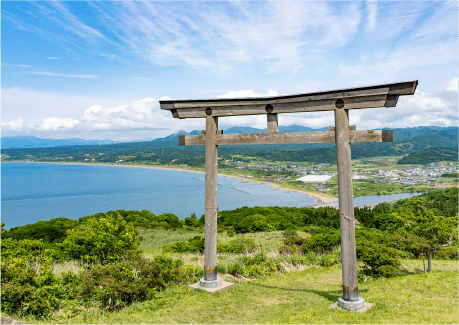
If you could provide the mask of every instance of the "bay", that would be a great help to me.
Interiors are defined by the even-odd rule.
[[[205,177],[204,173],[150,168],[115,166],[42,163],[1,163],[2,188],[1,193],[1,219],[7,229],[18,226],[59,217],[75,219],[97,213],[120,209],[131,210],[149,210],[155,214],[172,213],[183,219],[194,213],[199,217],[204,213],[204,195]],[[317,200],[305,194],[277,189],[269,185],[243,181],[235,178],[218,176],[218,201],[220,210],[230,210],[244,206],[279,206],[300,207],[311,206]]]
[[[5,223],[5,229],[60,217],[75,219],[101,212],[121,209],[130,210],[148,210],[158,215],[164,213],[172,213],[183,219],[194,213],[199,217],[204,213],[204,198],[205,174],[197,172],[105,165],[87,165],[44,163],[1,163],[1,221]],[[317,202],[315,198],[301,193],[278,189],[270,185],[240,180],[235,178],[218,176],[218,201],[220,210],[230,210],[245,206],[271,206],[308,207]],[[420,193],[404,193],[400,194],[366,196],[354,198],[354,205],[359,206],[392,201],[417,195]]]

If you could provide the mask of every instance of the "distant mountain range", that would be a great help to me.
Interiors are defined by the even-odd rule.
[[[111,140],[87,140],[75,138],[65,139],[44,139],[33,136],[23,136],[5,137],[1,138],[1,149],[26,148],[46,148],[70,146],[82,146],[121,145],[124,147],[128,143],[136,147],[140,147],[145,143],[149,143],[149,146],[158,147],[165,147],[169,148],[178,146],[178,135],[196,135],[201,134],[201,130],[195,130],[190,132],[182,131],[177,132],[163,138],[159,138],[151,140],[140,140],[128,142],[124,142]],[[437,147],[448,147],[457,146],[458,140],[458,127],[451,127],[426,126],[412,128],[394,129],[394,142],[400,143],[415,138],[417,143],[423,143],[428,146]],[[296,125],[289,126],[279,126],[279,132],[298,132],[327,131],[327,127],[317,129]],[[265,133],[267,129],[260,129],[248,127],[232,127],[224,130],[224,134],[249,133]],[[307,147],[320,147],[325,145],[307,145]]]
[[[46,139],[40,138],[33,136],[15,136],[11,137],[1,137],[1,149],[22,148],[44,148],[64,146],[89,145],[104,145],[118,143],[121,141],[106,140],[108,139],[100,140],[86,140],[77,138],[61,139]]]

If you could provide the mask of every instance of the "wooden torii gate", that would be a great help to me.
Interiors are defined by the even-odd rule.
[[[217,289],[222,286],[222,281],[217,276],[217,145],[270,144],[329,143],[336,143],[337,157],[339,209],[342,261],[343,296],[338,301],[339,306],[345,309],[354,310],[362,308],[364,303],[358,294],[356,246],[355,241],[355,229],[350,142],[393,142],[394,130],[356,130],[355,126],[349,126],[349,110],[382,107],[395,107],[400,95],[414,95],[418,80],[405,82],[320,92],[261,98],[212,99],[190,100],[160,100],[161,109],[171,111],[174,118],[206,118],[206,130],[200,135],[179,135],[179,145],[206,145],[205,168],[205,243],[204,276],[200,282],[200,287]],[[335,125],[327,131],[278,133],[278,113],[316,112],[317,111],[334,111]],[[222,130],[218,130],[218,117],[252,115],[267,114],[267,133],[239,134],[223,134]]]

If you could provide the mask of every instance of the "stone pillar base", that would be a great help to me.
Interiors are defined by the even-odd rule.
[[[221,278],[218,277],[214,280],[206,280],[203,278],[200,279],[200,286],[206,288],[213,288],[218,287],[222,285],[222,281]]]
[[[351,311],[355,311],[364,308],[364,299],[362,298],[357,299],[359,300],[353,301],[349,301],[345,300],[341,297],[339,298],[338,299],[338,307],[342,309],[345,309]]]
[[[234,287],[234,283],[223,281],[219,278],[216,280],[211,281],[207,281],[202,278],[200,281],[192,285],[189,285],[188,288],[193,290],[198,289],[204,290],[210,293],[212,293],[233,289]],[[219,284],[218,286],[215,284]]]
[[[341,298],[331,306],[328,308],[334,309],[336,308],[345,310],[354,311],[362,313],[371,308],[374,306],[374,303],[363,302],[363,308],[358,309],[354,309],[346,308],[346,306],[342,307],[341,306],[341,300],[343,303],[343,305],[350,303],[351,305],[349,307],[356,307],[352,305],[352,303],[357,304],[358,304],[361,299],[362,301],[364,300],[360,298],[358,301],[346,301]]]

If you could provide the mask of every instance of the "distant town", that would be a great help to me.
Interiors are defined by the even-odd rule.
[[[373,183],[386,184],[397,184],[411,186],[415,185],[433,183],[439,180],[440,177],[446,177],[455,175],[459,170],[459,165],[451,162],[439,162],[432,163],[427,166],[408,167],[397,169],[384,170],[375,168],[371,169],[354,171],[352,177],[358,184],[358,180],[365,180]],[[244,164],[240,161],[233,162],[234,168],[243,171],[262,171],[266,173],[271,171],[279,174],[272,176],[267,176],[262,179],[265,181],[271,181],[291,180],[302,181],[306,183],[312,183],[316,191],[327,192],[331,189],[327,185],[327,181],[337,176],[337,172],[323,169],[331,169],[332,164],[319,164],[307,167],[292,165],[281,166],[269,163],[263,164]],[[241,174],[237,176],[249,178],[254,176]],[[295,178],[295,176],[303,176],[306,175],[316,177],[305,177]]]

